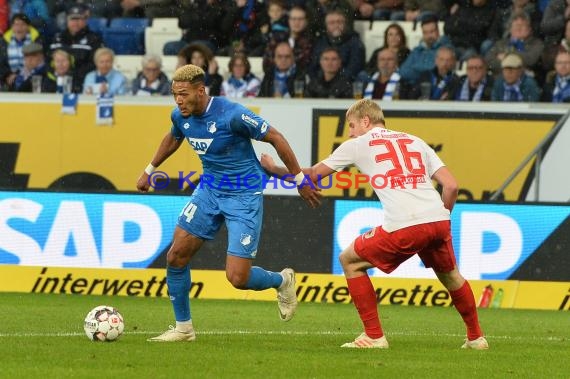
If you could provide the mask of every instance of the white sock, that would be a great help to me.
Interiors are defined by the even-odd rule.
[[[187,333],[193,330],[193,327],[192,320],[188,320],[190,321],[176,321],[176,330],[182,332]]]

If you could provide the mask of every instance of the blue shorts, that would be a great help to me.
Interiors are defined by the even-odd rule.
[[[225,220],[228,233],[228,254],[251,259],[256,257],[260,237],[263,214],[263,194],[227,194],[215,192],[205,187],[196,189],[178,217],[177,225],[188,233],[205,240],[212,240]]]

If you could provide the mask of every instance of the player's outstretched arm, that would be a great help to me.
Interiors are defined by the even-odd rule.
[[[159,166],[179,148],[183,140],[176,140],[172,134],[168,132],[163,139],[160,144],[153,158],[150,163],[147,167],[143,172],[137,181],[137,189],[141,192],[147,192],[150,187],[149,177],[155,168]]]
[[[271,127],[265,136],[263,140],[273,146],[286,167],[285,169],[279,169],[273,164],[274,168],[279,172],[273,174],[283,173],[285,175],[288,173],[295,175],[295,180],[297,183],[297,188],[300,195],[307,203],[310,207],[315,208],[319,206],[321,197],[320,190],[314,186],[308,185],[302,185],[303,178],[298,179],[297,175],[303,174],[296,157],[288,142],[282,134],[273,127]],[[270,172],[274,171],[268,170]]]
[[[260,159],[261,166],[269,173],[273,176],[281,179],[282,178],[286,180],[291,179],[288,181],[294,181],[294,175],[290,173],[288,169],[284,166],[278,166],[270,154],[262,153]]]
[[[442,187],[442,199],[445,207],[451,212],[455,204],[458,194],[458,185],[456,180],[449,169],[443,165],[433,174],[432,179],[436,180]]]

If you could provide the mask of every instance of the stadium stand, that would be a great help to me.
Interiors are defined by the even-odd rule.
[[[129,81],[135,78],[137,74],[142,68],[142,55],[116,55],[114,61],[114,68],[118,70],[126,76]]]
[[[98,33],[102,35],[103,31],[103,30],[107,28],[109,22],[107,18],[103,17],[91,17],[89,18],[88,19],[88,26],[90,30],[96,33]]]
[[[149,24],[149,20],[144,18],[116,18],[111,20],[109,26],[103,30],[102,35],[105,46],[111,48],[118,55],[141,55],[145,53],[144,38],[144,33],[145,29]]]
[[[169,79],[171,79],[173,74],[176,69],[177,63],[177,57],[175,56],[162,56],[162,71],[167,75]],[[158,54],[161,55],[163,54]]]
[[[420,42],[422,38],[421,24],[407,21],[386,21],[378,20],[374,21],[366,20],[356,20],[354,23],[354,30],[359,33],[362,41],[365,47],[367,58],[376,49],[384,45],[384,34],[389,25],[395,23],[399,24],[403,29],[407,38],[407,45],[410,50],[417,46]],[[443,35],[443,30],[444,22],[438,22],[439,30]]]
[[[142,68],[142,55],[115,55],[114,68],[121,71],[129,80],[129,81],[135,78],[137,74]],[[162,60],[162,71],[171,79],[176,68],[177,62],[177,56],[161,56]],[[262,79],[264,74],[262,66],[262,57],[248,57],[251,65],[251,72],[255,74],[258,78]],[[229,73],[228,64],[231,57],[225,56],[217,56],[216,59],[219,69],[219,73],[224,79],[229,77]]]
[[[182,31],[178,26],[178,18],[156,18],[152,20],[152,25],[145,28],[144,34],[144,38],[146,53],[152,53],[158,55],[162,55],[164,43],[180,40],[182,36]]]
[[[264,75],[263,66],[263,57],[248,57],[251,67],[251,72],[256,75],[260,79],[262,79]],[[230,75],[228,64],[230,60],[230,56],[216,56],[216,60],[218,64],[218,71],[221,76],[226,80]]]

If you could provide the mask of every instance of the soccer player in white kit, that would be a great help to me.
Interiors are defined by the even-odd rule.
[[[347,348],[388,348],[388,343],[382,329],[377,310],[376,294],[366,270],[375,267],[389,274],[414,254],[418,254],[425,266],[433,269],[438,278],[448,291],[455,307],[465,322],[468,336],[462,348],[481,350],[488,349],[488,344],[480,328],[474,296],[469,284],[458,271],[453,249],[450,225],[450,214],[457,197],[457,184],[452,174],[430,147],[418,137],[405,133],[386,129],[383,113],[379,105],[369,99],[362,99],[353,104],[345,114],[350,131],[350,139],[337,148],[328,158],[303,171],[314,183],[350,165],[355,165],[369,180],[383,206],[385,223],[361,235],[342,252],[339,258],[343,268],[350,294],[364,326],[364,332],[353,341],[343,344]],[[272,173],[281,176],[288,174],[286,168],[276,166],[271,157],[263,155],[261,160],[262,166]],[[433,186],[431,179],[436,180],[443,188],[441,196]]]

